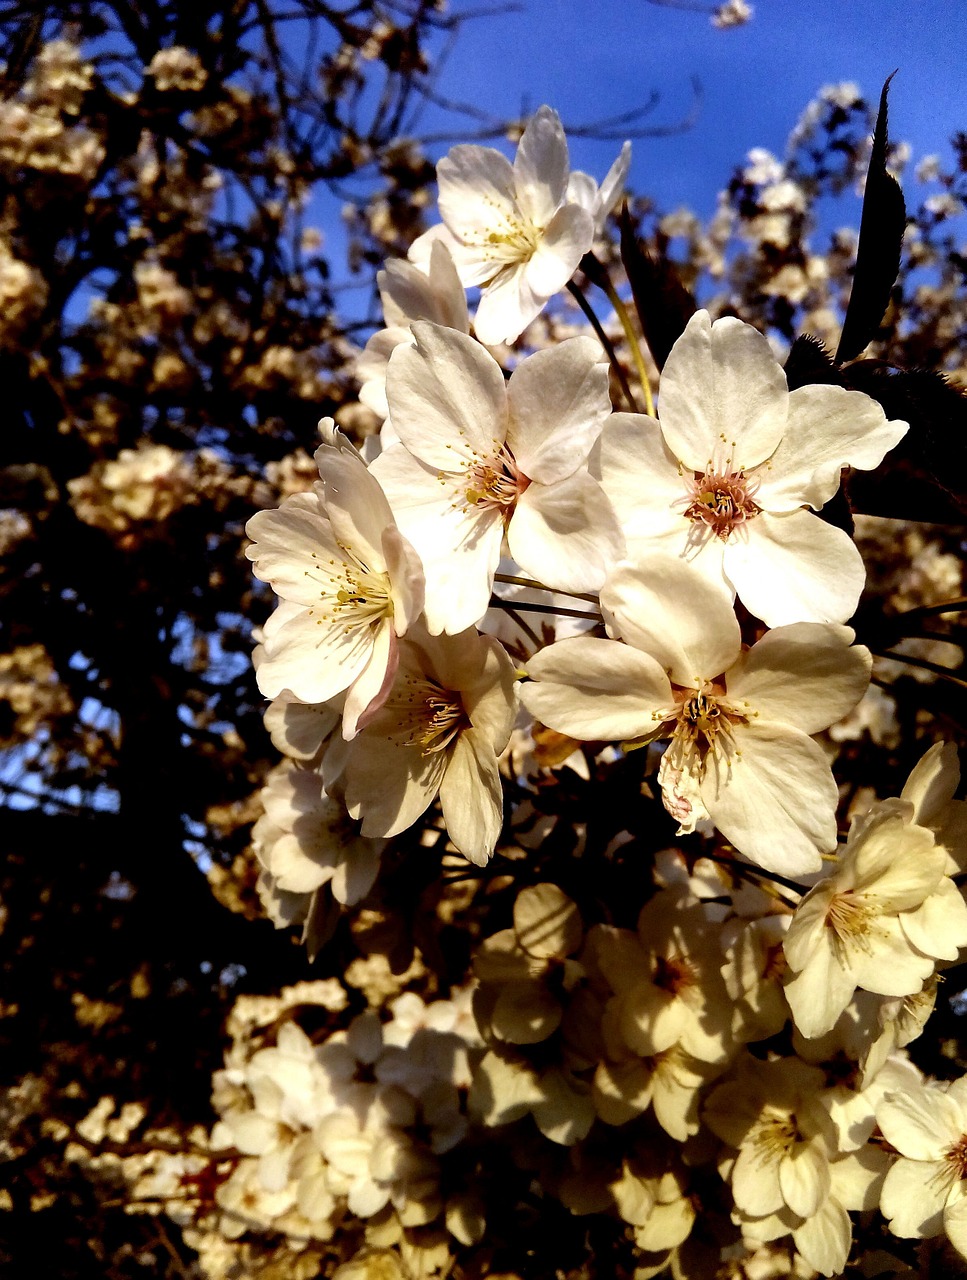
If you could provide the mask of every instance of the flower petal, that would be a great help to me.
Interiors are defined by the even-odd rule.
[[[759,501],[769,512],[778,513],[794,510],[806,503],[818,511],[839,489],[841,469],[847,466],[869,469],[878,466],[886,452],[895,446],[908,430],[907,424],[899,421],[888,421],[882,407],[868,395],[834,386],[806,385],[789,394],[787,429],[775,452],[758,474],[760,478]]]
[[[567,205],[558,210],[544,231],[533,252],[524,265],[524,275],[528,288],[534,296],[542,299],[541,305],[564,287],[573,275],[585,253],[591,248],[594,235],[594,224],[592,216],[577,205]]]
[[[601,604],[618,635],[636,648],[653,656],[677,685],[696,688],[725,671],[739,657],[741,636],[730,598],[723,589],[717,589],[701,571],[688,562],[662,552],[647,554],[643,543],[632,549],[641,556],[636,562],[629,559],[617,566],[600,594]]]
[[[823,750],[805,734],[778,724],[753,721],[735,728],[735,754],[729,763],[710,756],[700,792],[713,822],[744,856],[766,869],[793,876],[817,872],[822,866],[820,855],[835,848],[838,791]]]
[[[576,592],[590,592],[599,589],[623,549],[623,539],[611,506],[599,484],[585,471],[580,471],[553,485],[531,484],[519,499],[507,529],[507,539],[511,555],[522,569],[552,589]]]
[[[425,573],[425,609],[427,625],[432,633],[461,631],[478,622],[488,607],[494,576],[499,562],[504,523],[499,512],[467,505],[454,484],[441,484],[439,474],[409,453],[401,444],[387,449],[372,463],[372,470],[390,499],[400,529],[422,560]]]
[[[575,637],[558,642],[537,653],[526,665],[530,680],[522,686],[521,700],[534,717],[555,730],[583,740],[620,741],[656,732],[673,700],[668,678],[654,659],[616,641],[587,637]]]
[[[569,169],[568,145],[558,113],[545,104],[534,113],[524,130],[519,143],[513,167],[513,174],[517,201],[521,210],[536,227],[545,227],[561,204],[566,192]]]
[[[785,376],[762,333],[734,318],[725,318],[712,323],[707,310],[695,313],[669,354],[662,373],[659,410],[662,431],[670,451],[689,468],[702,474],[710,463],[718,470],[730,459],[732,471],[747,470],[768,458],[776,449],[786,429],[788,392]]]
[[[729,674],[728,687],[730,696],[744,698],[762,719],[781,722],[812,736],[844,716],[857,704],[868,686],[872,659],[866,647],[850,645],[855,635],[849,628],[826,624],[800,623],[780,627],[767,633],[739,662]]]
[[[865,580],[865,569],[859,551],[847,534],[804,509],[776,516],[763,512],[745,525],[746,538],[730,537],[725,549],[724,570],[744,605],[771,628],[801,621],[844,623],[855,611]]]
[[[592,471],[599,470],[601,481],[628,539],[678,534],[681,540],[673,545],[676,552],[684,552],[691,526],[683,514],[686,489],[678,462],[665,443],[657,421],[645,415],[614,412],[605,424],[592,458]]]
[[[890,1229],[894,1235],[909,1238],[931,1238],[940,1234],[943,1228],[943,1212],[949,1190],[949,1180],[943,1176],[946,1171],[944,1161],[899,1159],[887,1172],[880,1200],[881,1213],[890,1220]]]
[[[452,234],[460,240],[472,240],[476,235],[488,233],[495,216],[515,217],[517,212],[514,169],[510,161],[497,149],[471,144],[462,144],[454,147],[438,162],[437,171],[439,190],[438,205],[442,219]]]
[[[904,1157],[917,1162],[923,1172],[927,1163],[941,1161],[948,1147],[960,1139],[962,1128],[962,1112],[960,1107],[939,1088],[912,1088],[907,1091],[888,1093],[876,1109],[877,1122],[886,1140]]]
[[[390,358],[386,375],[386,394],[393,426],[405,448],[431,468],[451,472],[479,456],[490,457],[503,441],[506,429],[506,396],[501,368],[480,343],[455,330],[421,321],[412,325],[416,346],[399,345]]]
[[[495,753],[487,734],[482,730],[470,728],[458,734],[440,788],[440,798],[447,830],[454,845],[470,861],[479,866],[484,866],[492,855],[501,828],[503,808],[501,783]]]
[[[540,351],[522,361],[513,372],[507,388],[510,417],[506,439],[523,473],[531,479],[546,485],[565,479],[586,463],[590,451],[611,411],[608,365],[601,360],[601,349],[593,339],[580,337],[566,340],[558,346]]]

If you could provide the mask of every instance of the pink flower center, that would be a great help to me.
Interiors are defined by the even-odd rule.
[[[716,537],[726,541],[734,529],[758,515],[761,509],[752,498],[758,488],[758,480],[741,471],[735,472],[727,470],[716,472],[709,467],[703,475],[694,474],[686,480],[689,504],[684,511],[685,517],[695,523],[703,525]]]
[[[515,458],[506,445],[502,445],[497,453],[474,463],[468,469],[466,496],[468,505],[486,509],[506,509],[511,508],[530,483],[530,479],[521,473]]]
[[[967,1179],[967,1135],[961,1135],[957,1140],[947,1148],[944,1154],[944,1161],[951,1174],[957,1179],[962,1180]]]

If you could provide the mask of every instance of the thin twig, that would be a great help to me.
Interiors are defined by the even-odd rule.
[[[906,665],[919,667],[934,674],[940,678],[944,679],[963,689],[967,689],[967,681],[953,675],[948,669],[927,660],[903,654],[895,654],[871,649],[870,652],[875,656],[890,661],[896,661]]]
[[[543,614],[585,619],[596,622],[602,622],[601,614],[585,611],[573,610],[567,608],[520,601],[515,601],[512,606],[495,595],[490,599],[490,607],[501,608],[511,612],[516,609]]]
[[[583,593],[568,591],[547,586],[535,580],[513,575],[505,574],[498,572],[495,576],[495,581],[530,589],[568,596],[569,598],[580,599],[593,604],[598,604],[598,597],[592,593]]]

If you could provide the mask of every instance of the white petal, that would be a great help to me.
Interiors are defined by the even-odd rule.
[[[858,702],[868,686],[872,659],[866,647],[850,645],[855,634],[848,628],[826,624],[802,623],[780,627],[766,634],[740,661],[729,675],[728,688],[730,696],[746,699],[761,718],[785,723],[809,735],[815,734],[846,715]]]
[[[426,809],[438,793],[446,763],[445,752],[425,757],[414,747],[402,747],[376,739],[364,733],[350,743],[345,775],[345,799],[347,808],[353,818],[362,820],[361,833],[368,837],[390,837],[408,828]]]
[[[963,1258],[967,1258],[967,1198],[960,1196],[952,1196],[945,1208],[943,1216],[943,1228],[950,1242]]]
[[[666,445],[656,420],[640,414],[614,413],[604,426],[596,453],[602,485],[614,507],[627,539],[644,538],[676,532],[680,535],[680,544],[675,546],[675,552],[684,552],[691,526],[683,514],[684,504],[675,507],[686,495],[685,483],[677,461]]]
[[[798,621],[845,622],[855,611],[865,580],[865,569],[859,551],[847,534],[804,509],[776,516],[763,512],[743,526],[746,538],[731,537],[725,547],[724,570],[744,605],[771,628]]]
[[[375,628],[358,626],[349,628],[339,622],[332,622],[308,608],[293,616],[266,641],[256,675],[259,688],[265,697],[274,699],[287,689],[306,704],[326,702],[349,687],[370,661],[375,637]]]
[[[960,770],[957,749],[954,743],[943,743],[937,742],[926,751],[910,774],[901,793],[901,798],[908,800],[914,805],[914,821],[923,826],[934,826],[940,822],[947,806],[954,796],[960,780]]]
[[[591,449],[611,411],[608,365],[601,362],[601,347],[591,338],[574,338],[525,358],[514,370],[507,388],[510,416],[507,433],[507,441],[523,473],[531,479],[546,485],[565,479],[586,462]]]
[[[382,532],[382,552],[390,582],[393,611],[392,615],[393,627],[397,635],[403,635],[411,623],[423,612],[425,599],[425,581],[422,564],[416,551],[399,530],[394,521]]]
[[[332,558],[341,562],[345,558],[334,537],[329,519],[324,511],[318,494],[313,491],[290,496],[277,511],[260,511],[247,522],[246,532],[253,544],[246,548],[246,557],[254,563],[254,571],[261,580],[268,582],[282,599],[303,605],[313,605],[321,596],[315,580],[317,561]]]
[[[902,1092],[889,1093],[876,1108],[877,1122],[886,1140],[903,1156],[917,1162],[923,1170],[924,1163],[941,1161],[948,1147],[960,1139],[962,1126],[962,1112],[957,1103],[938,1088],[920,1088]]]
[[[669,354],[662,373],[659,408],[662,431],[670,451],[690,469],[702,473],[710,463],[718,469],[730,459],[732,470],[746,470],[770,457],[786,430],[788,391],[785,376],[762,333],[734,318],[725,318],[712,323],[706,310],[694,314]]]
[[[454,845],[470,861],[479,866],[484,866],[492,855],[501,828],[503,808],[501,783],[495,753],[487,735],[482,730],[471,728],[461,733],[455,743],[440,789],[440,798],[447,830]]]
[[[594,221],[586,211],[575,205],[568,205],[560,208],[547,226],[534,251],[524,266],[524,278],[533,295],[546,301],[563,288],[573,275],[585,253],[591,248],[594,234]]]
[[[474,319],[474,330],[479,342],[489,346],[515,341],[527,324],[537,316],[551,295],[537,295],[527,283],[523,260],[506,265],[487,284],[482,293]]]
[[[913,911],[904,912],[900,919],[901,926],[908,941],[926,955],[951,961],[957,960],[961,948],[967,945],[967,906],[953,881],[945,877],[938,886],[936,892],[929,896],[920,907]]]
[[[526,664],[531,680],[523,685],[520,698],[529,711],[552,729],[585,740],[621,741],[652,733],[661,725],[661,712],[667,710],[673,699],[667,676],[652,658],[618,642],[590,637],[577,637],[558,642],[539,652]]]
[[[465,292],[456,272],[452,256],[445,242],[437,238],[430,242],[428,273],[404,259],[388,259],[383,270],[376,275],[387,327],[408,326],[415,320],[427,320],[466,332],[470,329]]]
[[[504,440],[507,414],[503,374],[499,366],[480,343],[455,330],[423,322],[412,325],[416,346],[398,346],[391,356],[386,375],[386,393],[393,425],[405,447],[415,456],[434,469],[453,472],[477,456],[490,457]]]
[[[599,484],[585,471],[580,471],[552,485],[532,483],[519,499],[506,532],[511,554],[521,568],[547,586],[560,591],[589,592],[599,589],[623,549],[623,539],[611,506]]]
[[[777,513],[793,510],[807,503],[815,509],[822,507],[839,489],[841,469],[846,466],[870,469],[879,465],[884,455],[906,434],[908,424],[898,421],[888,422],[881,405],[863,393],[825,385],[807,385],[790,393],[788,425],[779,447],[758,474],[760,478],[759,501],[768,511]]]
[[[459,632],[476,623],[488,607],[503,535],[503,522],[499,511],[469,506],[454,485],[441,484],[438,473],[411,455],[402,445],[387,448],[372,464],[372,469],[388,496],[399,526],[420,557],[425,571],[425,608],[427,624],[431,632]]]
[[[852,1240],[852,1223],[846,1210],[836,1198],[828,1196],[808,1220],[792,1230],[793,1242],[807,1264],[826,1276],[831,1277],[841,1275],[846,1267]]]
[[[497,218],[515,217],[517,213],[514,170],[509,160],[494,148],[465,144],[453,147],[437,166],[439,190],[438,205],[443,222],[458,239],[466,240],[479,233],[488,234]],[[471,283],[464,278],[464,285]]]
[[[744,1212],[757,1217],[778,1212],[786,1206],[779,1184],[778,1161],[773,1151],[759,1151],[752,1143],[741,1147],[732,1170],[731,1181],[736,1206]]]
[[[860,828],[860,834],[848,843],[854,858],[852,870],[856,890],[874,894],[880,908],[896,912],[919,906],[927,896],[939,886],[945,863],[944,851],[934,845],[933,832],[910,823],[905,805],[894,801],[889,804],[881,802]]]
[[[785,1202],[799,1217],[808,1217],[817,1211],[829,1191],[830,1181],[829,1168],[825,1153],[817,1143],[796,1142],[779,1163],[779,1180]]]
[[[949,1180],[944,1177],[946,1170],[943,1161],[919,1161],[900,1159],[888,1170],[881,1195],[880,1208],[884,1216],[890,1220],[890,1230],[896,1235],[909,1238],[931,1238],[941,1233],[943,1226],[943,1212],[949,1189]]]
[[[856,985],[850,971],[841,964],[831,942],[823,939],[810,957],[801,971],[785,984],[784,991],[792,1012],[796,1028],[806,1039],[815,1039],[831,1031],[853,996]]]
[[[398,649],[396,636],[391,622],[387,619],[374,631],[372,647],[367,664],[350,687],[344,703],[342,733],[347,740],[351,740],[366,721],[384,702],[392,686],[398,663]]]
[[[567,186],[569,167],[568,145],[558,113],[546,105],[538,109],[528,123],[521,137],[513,167],[516,197],[522,211],[536,227],[545,227],[564,198]]]
[[[764,868],[791,876],[814,873],[822,866],[820,855],[835,848],[838,791],[823,750],[806,735],[778,724],[751,722],[735,729],[736,752],[730,765],[710,756],[700,790],[713,822],[743,855]]]
[[[690,563],[661,552],[646,554],[641,543],[631,550],[641,553],[638,563],[626,560],[617,567],[600,593],[600,602],[621,638],[642,651],[651,654],[668,673],[673,683],[695,688],[725,671],[739,657],[741,634],[728,594],[709,583],[706,576]]]
[[[354,841],[343,851],[343,855],[331,881],[332,894],[337,902],[345,906],[353,905],[368,894],[379,870],[382,841],[366,841],[361,838]]]

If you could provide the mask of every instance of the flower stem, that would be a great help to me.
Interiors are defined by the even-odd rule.
[[[598,598],[592,593],[578,593],[549,587],[537,581],[518,576],[499,573],[495,573],[495,581],[507,584],[516,585],[523,587],[567,596],[571,598],[583,600],[594,604],[598,604]]]
[[[954,675],[950,671],[939,664],[905,654],[897,654],[871,649],[870,652],[875,656],[883,659],[921,668],[964,689],[967,689],[967,681]]]
[[[528,638],[535,646],[538,651],[542,646],[541,640],[523,617],[521,617],[517,609],[508,604],[504,606],[505,610],[516,623]]]
[[[623,369],[616,354],[614,347],[579,286],[573,280],[568,282],[567,289],[575,299],[594,330],[606,353],[632,411],[639,412],[638,406],[635,400]]]
[[[581,619],[586,619],[598,622],[602,621],[601,615],[596,612],[583,611],[548,605],[518,601],[511,604],[492,594],[489,607],[501,608],[513,614],[516,610]]]
[[[703,853],[701,856],[727,867],[739,876],[755,876],[769,880],[802,896],[808,892],[807,887],[791,879],[759,867],[737,862],[733,857],[712,853]]]
[[[897,616],[902,618],[923,617],[950,612],[954,613],[967,611],[967,597],[962,597],[932,605],[921,606],[902,611]]]
[[[655,417],[654,402],[649,379],[639,340],[635,333],[627,307],[617,293],[609,277],[605,274],[601,283],[613,307],[621,322],[627,343],[631,350],[640,379],[645,399],[645,409],[648,416]]]

